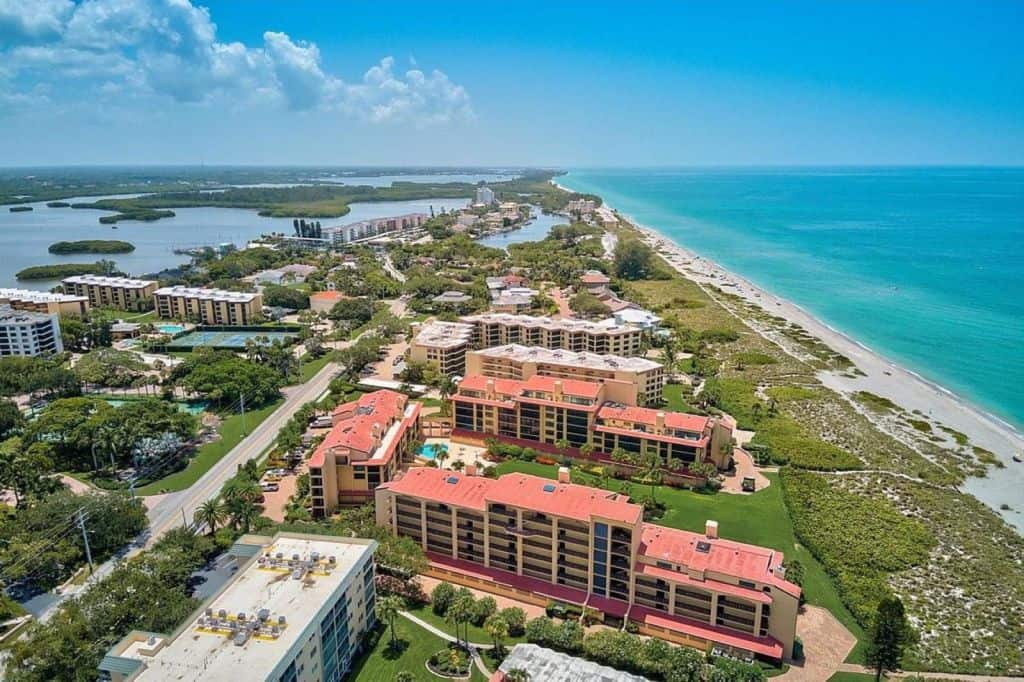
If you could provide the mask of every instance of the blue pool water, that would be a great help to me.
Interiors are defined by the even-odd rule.
[[[557,179],[572,190],[595,193],[642,224],[769,290],[802,306],[827,323],[907,367],[969,399],[1016,426],[1024,427],[1024,361],[1020,360],[1024,342],[1024,169],[974,168],[795,168],[791,169],[579,170]]]
[[[197,415],[207,409],[208,403],[204,401],[187,402],[175,401],[175,404],[180,411],[193,415]],[[110,398],[105,401],[115,408],[123,405],[129,401]]]
[[[184,331],[184,326],[175,324],[161,324],[156,326],[156,328],[159,332],[167,334],[176,334]]]
[[[434,460],[437,456],[439,452],[447,452],[447,446],[442,444],[430,443],[426,443],[420,447],[417,453],[420,457],[430,460]]]

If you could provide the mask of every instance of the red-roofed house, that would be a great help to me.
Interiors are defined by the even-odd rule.
[[[326,313],[331,311],[337,303],[353,298],[338,291],[325,291],[315,292],[309,295],[310,305],[310,309],[314,312],[322,312]]]
[[[585,290],[595,295],[601,294],[605,292],[611,280],[608,276],[596,270],[589,270],[580,276],[580,280]]]
[[[456,393],[451,396],[455,439],[482,440],[492,436],[512,442],[523,441],[554,445],[564,438],[574,450],[589,444],[598,456],[609,455],[618,449],[637,455],[646,452],[657,452],[667,467],[673,459],[684,466],[697,462],[711,462],[721,469],[728,469],[731,462],[732,422],[726,419],[671,412],[610,402],[608,386],[598,382],[534,375],[524,380],[492,378],[470,374],[462,380]]]
[[[363,503],[371,499],[376,486],[392,479],[399,469],[402,458],[409,454],[411,444],[420,438],[420,403],[410,402],[406,395],[388,390],[382,390],[363,395],[359,399],[336,407],[332,413],[332,428],[308,460],[313,515],[319,517],[331,514],[339,505]]]
[[[719,538],[717,523],[709,520],[703,535],[643,522],[643,507],[622,494],[570,483],[568,470],[561,469],[557,480],[515,473],[496,479],[426,467],[413,469],[378,487],[375,495],[377,523],[418,542],[431,560],[430,576],[541,605],[553,600],[592,607],[613,625],[632,620],[644,634],[707,650],[713,646],[775,660],[792,654],[800,587],[786,581],[782,552]]]

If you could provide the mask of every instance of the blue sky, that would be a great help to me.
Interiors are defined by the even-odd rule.
[[[396,164],[424,165],[525,164],[562,166],[792,164],[1022,164],[1024,155],[1024,2],[591,3],[375,3],[166,0],[0,0],[0,165],[117,163]]]

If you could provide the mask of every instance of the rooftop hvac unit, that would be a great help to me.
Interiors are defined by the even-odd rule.
[[[292,573],[292,579],[299,580],[303,577],[304,571],[302,568],[296,568]]]
[[[257,617],[260,622],[264,622],[264,621],[268,620],[270,613],[268,609],[260,609],[258,612]]]
[[[281,560],[284,558],[284,554],[280,552],[276,553],[276,558],[277,560]]]
[[[233,642],[235,646],[243,646],[247,641],[250,635],[246,632],[241,632],[234,637]]]
[[[224,609],[219,609],[218,612],[218,617],[221,619],[226,619],[227,617],[227,611]]]
[[[278,615],[278,624],[283,627],[286,623],[286,618],[284,615],[280,615],[279,617]]]
[[[298,561],[300,560],[300,556],[298,553],[294,553],[291,558],[293,562],[294,561]]]
[[[208,618],[209,617],[213,615],[213,609],[211,608],[206,608],[205,610],[205,614]]]
[[[246,613],[244,612],[239,612],[237,615],[237,620],[243,623],[246,619]]]
[[[315,551],[311,553],[310,558],[312,562],[316,562],[319,561],[320,557],[320,553]]]

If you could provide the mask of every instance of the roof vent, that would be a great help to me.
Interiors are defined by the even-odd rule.
[[[455,476],[451,476],[446,479],[446,483],[451,484],[455,484],[459,482],[459,478]]]
[[[702,553],[709,553],[711,548],[711,543],[706,541],[698,541],[696,545],[696,551]]]
[[[552,493],[556,490],[556,486],[553,484],[545,484],[543,487],[543,491],[547,493]]]
[[[707,538],[712,539],[718,539],[718,522],[714,520],[707,520],[705,527],[705,534]]]

